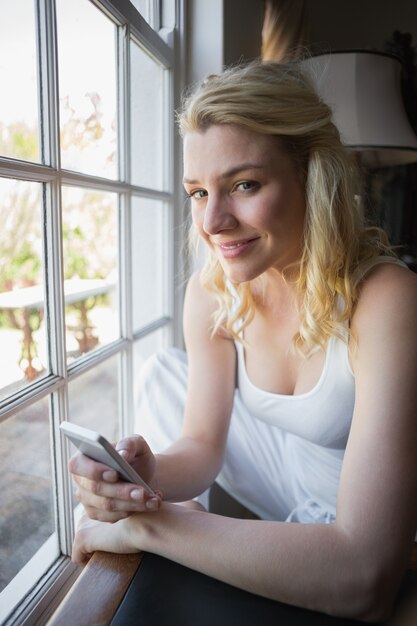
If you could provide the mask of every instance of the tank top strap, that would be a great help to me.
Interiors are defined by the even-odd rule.
[[[392,257],[387,255],[383,255],[369,260],[357,268],[353,276],[353,281],[355,285],[358,285],[374,267],[379,265],[388,263],[407,268],[407,265],[397,257]]]

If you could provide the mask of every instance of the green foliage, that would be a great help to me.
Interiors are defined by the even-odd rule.
[[[0,290],[3,291],[38,284],[42,265],[42,242],[40,208],[40,187],[35,183],[29,183],[25,181],[10,181],[0,178]]]
[[[114,253],[117,247],[117,211],[113,203],[113,198],[107,194],[99,191],[80,191],[67,188],[63,195],[63,236],[64,258],[64,274],[66,279],[77,277],[86,279],[105,278],[114,270],[115,262]]]
[[[105,278],[115,269],[114,253],[117,246],[117,214],[112,195],[97,191],[76,189],[65,187],[62,194],[63,203],[62,228],[65,279],[78,278],[84,279]],[[42,282],[43,246],[41,199],[41,184],[0,178],[0,292],[9,291],[38,284]],[[104,130],[102,123],[101,104],[98,94],[87,94],[92,106],[92,113],[84,119],[72,108],[68,99],[63,102],[63,125],[61,129],[61,147],[75,146],[82,152],[103,136]],[[35,162],[39,161],[39,142],[37,129],[29,126],[22,121],[6,125],[0,122],[0,155]],[[15,328],[21,326],[21,312],[0,309],[0,328]],[[39,327],[42,312],[35,309],[28,312],[30,326],[34,331]],[[104,303],[108,297],[104,295],[99,298],[92,298],[82,305],[89,310],[99,302]],[[75,304],[71,306],[73,310],[78,310]]]
[[[8,277],[12,281],[16,276],[24,277],[24,282],[28,284],[36,284],[36,281],[40,274],[42,267],[41,260],[38,255],[33,249],[31,244],[27,241],[23,241],[20,248],[10,261],[6,273],[6,281]]]
[[[0,122],[0,155],[30,161],[38,161],[39,157],[39,142],[36,128],[30,127],[23,122],[17,122],[7,125]]]
[[[82,247],[80,250],[80,246],[85,239],[82,229],[78,226],[71,228],[66,224],[64,222],[63,227],[64,257],[65,259],[65,278],[79,277],[84,279],[89,277],[88,272],[89,267],[87,258],[82,253]]]

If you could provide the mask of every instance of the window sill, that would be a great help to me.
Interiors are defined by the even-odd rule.
[[[142,554],[121,555],[102,552],[96,552],[85,567],[70,591],[47,623],[47,626],[71,626],[75,624],[109,624],[125,594],[128,587],[142,560]]]

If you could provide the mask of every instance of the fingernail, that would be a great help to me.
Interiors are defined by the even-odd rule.
[[[130,492],[130,497],[135,500],[142,500],[143,498],[143,490],[137,489],[135,489]]]
[[[128,455],[128,451],[124,449],[120,449],[122,450],[117,450],[117,451],[123,458],[127,459]]]
[[[146,502],[146,508],[150,510],[155,510],[159,508],[159,503],[158,499],[154,498],[150,499]]]
[[[116,472],[112,470],[107,470],[102,473],[103,480],[110,482],[116,482],[118,478],[117,472]]]

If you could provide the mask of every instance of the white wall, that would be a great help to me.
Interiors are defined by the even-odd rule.
[[[212,73],[219,73],[227,65],[259,56],[260,52],[263,9],[263,0],[188,0],[188,82],[193,83]]]

